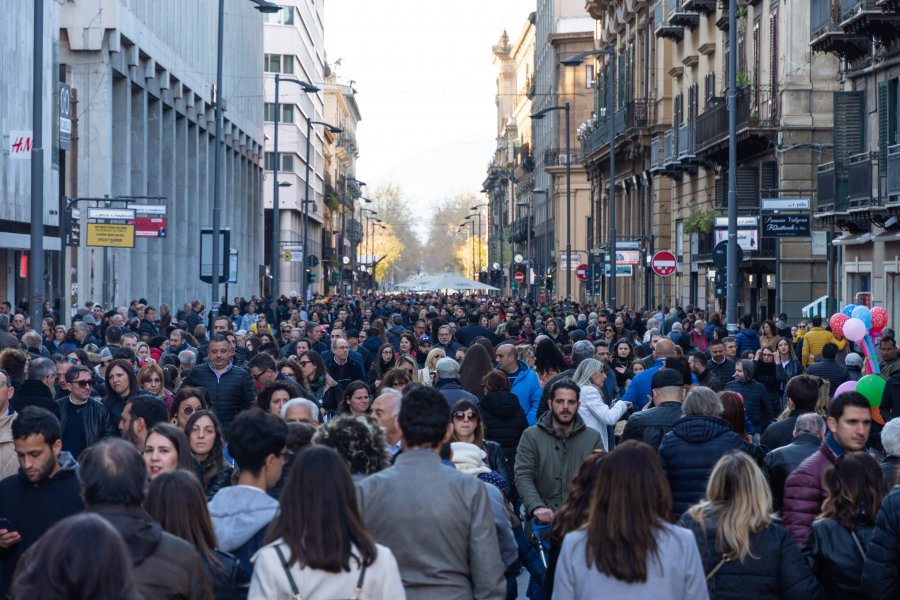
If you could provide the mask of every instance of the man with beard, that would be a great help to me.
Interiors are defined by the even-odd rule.
[[[0,524],[0,561],[2,568],[0,575],[0,598],[5,598],[19,559],[26,550],[32,545],[53,525],[64,518],[84,510],[74,461],[66,454],[67,463],[60,463],[62,444],[60,423],[52,413],[41,408],[29,406],[22,410],[12,424],[12,434],[20,468],[18,474],[6,478],[0,484],[0,514],[7,522]]]
[[[133,443],[142,453],[149,431],[158,423],[164,423],[168,420],[164,401],[156,397],[140,395],[131,399],[124,408],[121,419],[118,424],[119,432],[123,438]]]

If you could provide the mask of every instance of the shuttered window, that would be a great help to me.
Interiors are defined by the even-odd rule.
[[[761,171],[760,175],[761,183],[761,194],[765,197],[773,197],[777,195],[775,192],[779,187],[778,165],[776,161],[764,161],[761,165]]]
[[[755,165],[751,167],[738,167],[736,180],[737,186],[737,203],[740,208],[758,208],[759,188],[758,169]]]
[[[774,120],[778,115],[778,64],[779,60],[778,49],[778,7],[770,7],[769,26],[769,100],[770,104],[769,111],[769,118]]]
[[[861,153],[865,148],[865,91],[839,91],[834,93],[834,119],[833,128],[834,158],[835,162],[845,165],[850,155]]]

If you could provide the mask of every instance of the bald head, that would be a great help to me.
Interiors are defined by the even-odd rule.
[[[655,359],[667,358],[673,355],[674,351],[674,343],[670,340],[666,338],[658,340],[655,346],[653,354]]]

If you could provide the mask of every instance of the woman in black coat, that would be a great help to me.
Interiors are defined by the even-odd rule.
[[[824,593],[788,532],[772,519],[772,499],[765,477],[752,458],[741,451],[724,455],[716,464],[711,474],[704,499],[683,515],[677,524],[694,532],[706,576],[710,599],[751,599],[818,600],[824,598]]]
[[[828,496],[823,505],[823,514],[813,524],[803,548],[803,553],[814,574],[822,584],[829,600],[856,599],[864,596],[861,584],[864,563],[874,532],[876,518],[887,489],[881,468],[874,458],[863,452],[853,452],[839,457],[833,466],[828,467],[824,473],[823,480]]]
[[[508,377],[502,371],[494,370],[485,375],[483,379],[484,395],[479,405],[486,436],[501,447],[509,465],[515,465],[516,452],[520,437],[528,426],[526,417],[517,396],[511,393]]]
[[[770,422],[774,421],[775,416],[772,412],[766,388],[760,383],[753,379],[754,369],[754,362],[748,359],[736,360],[734,380],[725,383],[725,390],[739,393],[744,401],[746,415],[754,429],[751,434],[757,433],[761,435]]]

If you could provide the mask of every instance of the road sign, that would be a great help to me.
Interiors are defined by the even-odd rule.
[[[582,281],[586,281],[588,278],[587,270],[589,265],[585,264],[582,264],[577,267],[576,272],[576,277]]]
[[[285,262],[303,262],[303,256],[302,245],[284,245],[282,248],[282,260]]]
[[[574,252],[567,256],[565,253],[561,254],[559,260],[559,270],[564,270],[574,271],[582,262],[582,258],[580,253]]]
[[[514,279],[516,283],[520,284],[524,283],[525,279],[525,273],[523,272],[517,271],[516,273],[515,271]]]
[[[675,256],[672,252],[663,250],[655,253],[651,261],[651,269],[658,275],[664,277],[672,275],[676,271],[677,265],[677,261]]]
[[[98,247],[133,248],[135,244],[135,229],[133,225],[94,223],[87,223],[87,245]]]
[[[810,210],[810,198],[761,198],[761,210],[765,211],[782,210],[790,210],[794,211],[805,210]]]
[[[809,214],[767,214],[762,216],[762,233],[763,237],[781,238],[800,237],[810,237],[811,227],[811,218]]]
[[[616,277],[629,277],[633,276],[633,265],[616,264]],[[603,264],[605,276],[609,276],[610,268],[608,263]],[[597,268],[599,271],[599,266]]]
[[[137,237],[153,237],[158,238],[166,236],[167,224],[167,205],[134,205],[135,217],[134,222]]]
[[[727,240],[717,243],[713,252],[713,261],[715,266],[720,269],[727,269]],[[740,263],[743,261],[743,250],[739,244],[736,248],[737,252],[737,262]]]
[[[59,148],[62,150],[69,150],[71,143],[71,110],[72,106],[71,97],[71,87],[65,83],[60,83],[59,94]]]

